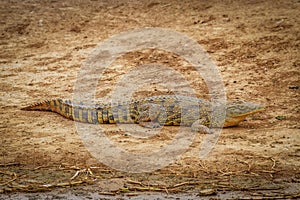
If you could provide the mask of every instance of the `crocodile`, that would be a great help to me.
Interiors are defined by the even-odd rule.
[[[79,122],[94,124],[98,124],[135,123],[145,127],[157,127],[165,125],[168,126],[191,126],[193,130],[199,130],[205,128],[204,132],[209,132],[207,128],[217,126],[216,120],[212,120],[212,114],[216,107],[208,100],[187,96],[165,95],[160,96],[154,96],[118,103],[107,103],[91,104],[75,103],[70,100],[56,99],[48,100],[36,103],[23,108],[20,110],[33,111],[49,111],[57,113],[68,119]],[[242,101],[228,102],[224,107],[226,111],[224,123],[222,123],[223,127],[237,126],[240,122],[244,121],[247,116],[264,110],[264,106],[256,103]]]

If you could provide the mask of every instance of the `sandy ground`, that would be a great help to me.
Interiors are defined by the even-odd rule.
[[[0,66],[0,93],[1,118],[0,125],[0,199],[45,198],[106,198],[133,198],[198,198],[207,195],[211,198],[225,198],[229,199],[242,198],[296,198],[300,196],[300,106],[299,102],[300,92],[300,44],[299,23],[300,1],[260,1],[256,0],[234,1],[129,1],[55,1],[10,1],[2,0],[0,4]],[[213,151],[205,159],[198,159],[199,148],[205,136],[197,134],[192,144],[182,156],[173,163],[154,172],[142,173],[128,173],[113,169],[94,158],[86,148],[73,122],[52,113],[20,111],[21,107],[35,102],[55,98],[72,98],[74,87],[83,62],[101,41],[121,32],[141,27],[159,27],[171,29],[185,34],[199,43],[212,57],[221,73],[226,90],[226,95],[229,100],[246,100],[266,104],[266,111],[250,117],[238,127],[224,129]],[[128,53],[116,60],[103,74],[96,89],[96,97],[109,99],[120,77],[140,65],[154,62],[164,64],[181,73],[193,88],[198,97],[209,98],[208,90],[203,81],[188,63],[177,55],[159,50],[143,50]],[[136,138],[122,132],[118,126],[105,125],[105,134],[117,145],[129,151],[150,151],[166,144],[173,139],[179,127],[164,127],[156,136],[145,139]],[[136,87],[135,96],[148,96],[175,92],[155,84],[151,84],[146,87]],[[162,78],[166,82],[173,79],[171,75]],[[174,88],[181,89],[180,83]],[[188,128],[183,131],[189,132]]]

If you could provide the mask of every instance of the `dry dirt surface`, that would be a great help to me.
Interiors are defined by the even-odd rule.
[[[75,0],[71,1],[3,0],[0,3],[0,93],[1,118],[0,126],[0,199],[111,199],[115,198],[126,199],[204,198],[211,199],[288,199],[300,197],[300,70],[300,4],[298,0],[280,1],[245,0],[237,1],[181,1],[177,0],[165,1],[152,0],[142,1]],[[112,36],[125,31],[145,27],[160,27],[180,32],[196,41],[207,51],[218,67],[221,73],[226,90],[227,100],[244,100],[262,103],[267,109],[250,117],[238,127],[224,129],[211,153],[204,159],[199,158],[199,148],[206,135],[197,134],[192,144],[182,156],[170,165],[154,171],[145,173],[130,173],[114,169],[93,157],[84,145],[73,122],[53,113],[20,111],[22,107],[35,102],[55,98],[72,98],[75,83],[82,64],[99,43]],[[174,53],[156,49],[145,49],[124,54],[108,67],[103,73],[96,89],[96,97],[109,99],[120,78],[140,65],[150,63],[161,63],[182,74],[195,91],[196,96],[209,99],[210,95],[204,81],[187,61]],[[172,141],[179,127],[164,127],[157,135],[147,138],[137,138],[123,132],[115,125],[103,125],[107,137],[117,145],[129,151],[153,151]],[[151,84],[141,87],[137,80],[134,95],[138,97],[175,93],[157,84]],[[163,80],[167,82],[172,79],[172,75],[164,75]],[[182,89],[183,85],[179,82],[174,88]],[[189,128],[185,128],[186,134],[190,133]]]

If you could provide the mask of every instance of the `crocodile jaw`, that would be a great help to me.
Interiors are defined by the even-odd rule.
[[[223,128],[224,127],[229,127],[236,126],[241,122],[245,120],[245,118],[249,115],[245,115],[243,116],[236,117],[230,118],[226,118],[224,124]]]
[[[224,127],[229,127],[236,126],[241,122],[245,120],[245,118],[252,114],[259,112],[261,112],[265,110],[264,106],[263,105],[259,105],[259,107],[255,110],[242,114],[234,116],[229,116],[229,117],[227,116],[225,120],[223,128]]]

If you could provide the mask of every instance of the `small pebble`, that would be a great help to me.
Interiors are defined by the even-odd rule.
[[[213,189],[203,189],[205,190],[201,190],[198,194],[197,196],[203,196],[216,195],[216,191]]]
[[[300,88],[299,86],[289,86],[289,89],[295,89],[296,90]]]

